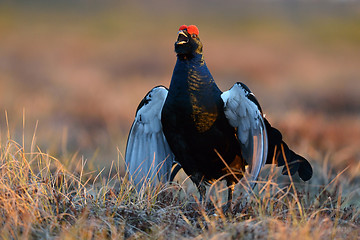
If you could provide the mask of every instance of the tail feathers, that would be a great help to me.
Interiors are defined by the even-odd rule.
[[[312,176],[313,172],[312,168],[309,162],[303,157],[297,154],[288,147],[286,143],[282,140],[282,136],[279,130],[275,128],[271,127],[271,126],[265,118],[265,124],[267,129],[268,137],[268,154],[266,163],[269,164],[276,163],[278,167],[284,166],[282,170],[282,174],[287,175],[289,174],[293,175],[297,172],[302,180],[305,181],[309,180]],[[287,162],[288,168],[285,163],[285,162]]]
[[[311,166],[309,162],[303,157],[297,154],[293,151],[289,149],[285,142],[282,142],[282,148],[284,149],[286,160],[284,158],[282,153],[283,149],[280,149],[281,155],[282,156],[278,158],[278,163],[277,161],[278,166],[280,166],[285,165],[282,171],[283,176],[284,175],[288,175],[289,171],[292,176],[293,176],[297,171],[300,177],[303,181],[307,181],[312,177],[313,171]],[[287,168],[285,162],[287,159],[289,170]]]
[[[296,156],[297,154],[293,152],[293,151],[289,149],[286,143],[282,141],[282,142],[279,146],[278,144],[277,156],[278,154],[277,161],[277,166],[284,166],[282,170],[282,174],[284,175],[288,175],[289,171],[291,175],[293,175],[298,171],[300,164],[300,162],[298,161]],[[288,167],[287,169],[286,163],[287,161]]]
[[[312,177],[313,173],[313,172],[312,168],[310,164],[306,159],[301,156],[297,155],[300,159],[300,165],[298,171],[300,177],[303,181],[307,181]]]
[[[284,166],[282,170],[282,175],[288,175],[289,171],[291,175],[294,175],[297,171],[300,177],[303,181],[307,181],[312,178],[313,172],[312,167],[308,161],[303,157],[297,154],[288,147],[286,143],[282,139],[282,135],[278,129],[271,127],[270,123],[264,118],[266,127],[268,139],[268,153],[267,157],[266,164],[270,164],[275,163],[278,167]],[[173,181],[175,176],[181,168],[181,165],[175,161],[173,165],[170,178],[170,182]],[[287,161],[288,169],[285,163]]]
[[[173,182],[174,179],[176,175],[180,170],[182,168],[180,164],[176,162],[174,162],[172,168],[170,178],[170,180],[168,181]]]

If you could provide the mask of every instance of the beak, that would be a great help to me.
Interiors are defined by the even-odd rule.
[[[176,44],[184,44],[189,42],[189,38],[183,30],[179,30],[181,31],[178,31],[178,38]]]

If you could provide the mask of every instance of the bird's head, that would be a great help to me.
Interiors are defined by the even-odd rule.
[[[186,58],[184,59],[191,58],[197,54],[202,54],[202,49],[203,47],[199,37],[199,32],[198,28],[194,25],[186,26],[187,25],[183,25],[179,28],[177,41],[175,43],[175,51],[179,57]]]

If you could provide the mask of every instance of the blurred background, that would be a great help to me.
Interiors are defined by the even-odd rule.
[[[331,167],[339,171],[350,164],[349,173],[354,176],[360,176],[360,4],[354,1],[260,1],[255,2],[206,0],[160,1],[68,1],[13,1],[0,3],[0,125],[1,141],[6,141],[9,129],[11,137],[21,143],[24,137],[26,150],[30,151],[32,139],[42,150],[62,159],[78,154],[88,160],[90,168],[99,169],[119,159],[122,163],[128,131],[134,118],[136,107],[147,92],[156,85],[169,85],[176,58],[173,48],[179,25],[192,24],[198,25],[207,64],[220,88],[225,91],[237,81],[242,81],[255,93],[269,120],[282,131],[285,139],[293,148],[314,163],[323,164],[331,160]]]

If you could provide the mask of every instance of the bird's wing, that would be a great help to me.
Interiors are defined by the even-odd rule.
[[[261,108],[253,93],[249,89],[247,86],[242,83],[238,82],[229,90],[223,93],[221,97],[224,103],[224,112],[231,126],[237,129],[237,137],[241,145],[242,154],[249,166],[247,172],[243,181],[249,181],[251,187],[253,188],[262,167],[266,162],[268,146],[266,129]]]
[[[140,103],[137,109],[136,115],[129,134],[126,149],[125,160],[130,180],[132,180],[138,190],[146,187],[149,183],[153,185],[160,181],[161,182],[165,182],[169,180],[172,165],[174,160],[174,156],[169,146],[163,133],[161,121],[161,112],[169,90],[162,86],[158,86],[151,89]]]

